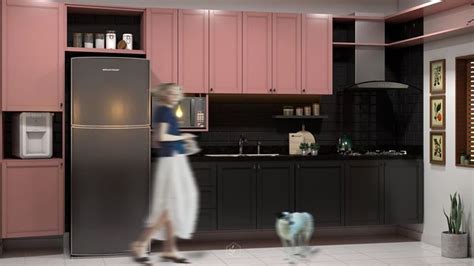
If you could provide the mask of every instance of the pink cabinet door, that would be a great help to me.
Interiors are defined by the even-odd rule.
[[[178,41],[179,45],[178,52],[178,70],[178,77],[179,83],[183,88],[185,93],[207,93],[209,85],[209,68],[208,70],[209,62],[208,52],[209,46],[209,10],[179,10],[178,19],[179,17],[178,30]]]
[[[276,93],[281,94],[301,94],[301,14],[273,13],[273,87]]]
[[[216,93],[242,93],[242,12],[210,10],[210,88],[209,92]]]
[[[2,44],[4,49],[2,61],[3,65],[2,96],[2,109],[6,111],[62,111],[63,107],[64,73],[64,58],[65,34],[63,15],[63,4],[36,1],[16,0],[1,1],[5,25],[2,37]]]
[[[178,83],[178,11],[175,9],[147,9],[147,16],[148,24],[147,31],[147,57],[150,61],[151,75],[151,86],[155,86],[161,83]]]
[[[303,15],[302,28],[302,94],[332,94],[332,18],[330,15],[308,14]]]
[[[272,92],[272,13],[243,12],[243,93],[255,93],[260,94]]]
[[[30,237],[35,236],[58,235],[63,234],[64,228],[64,174],[61,160],[33,160],[24,161],[3,161],[2,168],[2,238]]]

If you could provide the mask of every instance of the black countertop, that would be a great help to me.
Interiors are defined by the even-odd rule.
[[[304,156],[300,155],[288,155],[288,147],[270,147],[266,146],[261,151],[261,153],[268,154],[280,154],[277,156],[240,156],[236,157],[228,156],[229,157],[221,156],[204,156],[207,154],[236,154],[238,149],[235,147],[203,147],[200,153],[188,157],[192,161],[210,161],[208,162],[217,161],[313,161],[336,160],[410,160],[423,159],[422,152],[422,147],[415,146],[409,147],[382,147],[381,150],[387,150],[391,149],[398,150],[406,150],[408,154],[406,155],[342,155],[335,152],[335,147],[327,146],[322,146],[317,156],[308,155]],[[245,147],[244,153],[253,154],[257,153],[256,149],[248,149],[252,147]],[[366,150],[375,150],[375,147],[370,147]],[[152,151],[152,157],[155,158],[154,153]],[[356,149],[360,151],[364,151],[364,149]]]
[[[267,156],[252,156],[224,157],[214,157],[206,156],[202,154],[195,155],[189,156],[189,159],[194,162],[204,161],[203,162],[210,161],[208,162],[217,161],[314,161],[337,160],[413,160],[422,159],[422,156],[410,155],[406,155],[394,156],[388,155],[358,156],[354,156],[334,154],[323,154],[315,156],[309,155],[304,156],[300,155],[289,155]]]

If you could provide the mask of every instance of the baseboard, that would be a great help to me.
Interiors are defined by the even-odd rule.
[[[421,232],[407,228],[398,226],[397,229],[397,234],[414,240],[420,241],[422,238],[422,232]]]
[[[36,237],[26,238],[3,239],[3,247],[5,251],[11,250],[32,249],[56,249],[61,250],[64,246],[64,238],[61,234],[61,236]]]

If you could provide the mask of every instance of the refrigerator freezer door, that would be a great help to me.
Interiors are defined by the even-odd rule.
[[[143,228],[145,218],[148,213],[148,205],[150,181],[150,128],[128,129],[94,129],[72,128],[71,181],[71,255],[90,255],[113,254],[127,252],[130,242],[137,238]]]
[[[71,120],[73,125],[106,126],[149,125],[149,61],[144,59],[134,58],[83,57],[82,58],[71,58],[71,96],[72,101]]]

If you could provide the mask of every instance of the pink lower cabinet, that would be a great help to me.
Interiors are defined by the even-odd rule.
[[[302,21],[302,94],[318,94],[322,95],[327,94],[332,94],[332,24],[332,15],[308,14],[304,14]]]
[[[273,84],[274,92],[280,94],[301,94],[301,14],[273,13]]]
[[[260,94],[273,93],[272,82],[272,13],[244,12],[243,15],[243,94]]]
[[[44,1],[22,0],[2,0],[2,21],[3,25],[2,40],[3,51],[2,64],[2,110],[11,111],[62,111],[63,107],[64,75],[64,48],[65,44],[64,13],[63,4]]]
[[[64,173],[62,160],[56,160],[15,160],[2,162],[2,238],[11,238],[56,235],[62,235],[64,231]]]
[[[148,22],[147,25],[147,57],[150,61],[151,73],[151,85],[155,86],[161,83],[178,83],[178,9],[148,9],[146,14]]]
[[[218,93],[234,93],[238,94],[242,93],[242,12],[210,10],[210,88],[209,92]]]
[[[178,15],[178,79],[179,83],[183,88],[185,93],[207,93],[209,86],[209,10],[179,10]]]

